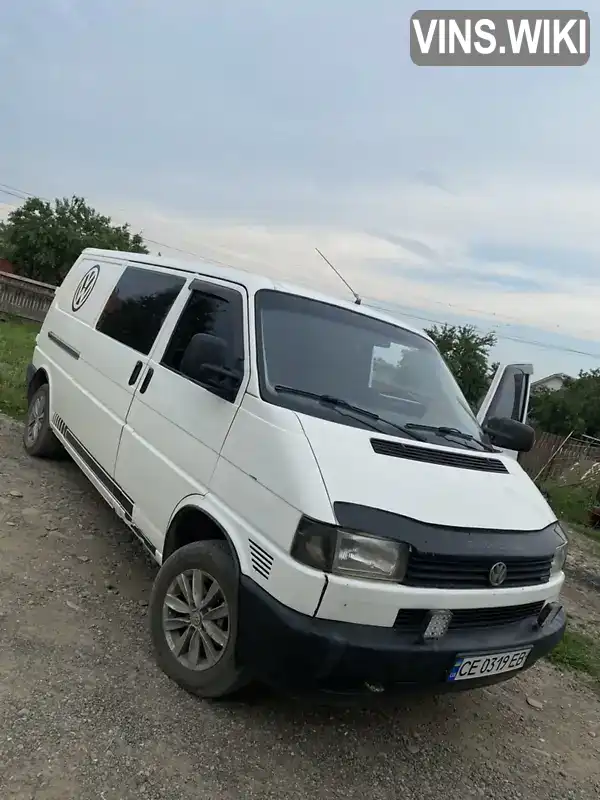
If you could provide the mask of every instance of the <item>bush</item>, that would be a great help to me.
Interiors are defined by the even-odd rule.
[[[574,524],[583,525],[588,525],[590,508],[594,505],[596,490],[582,485],[567,486],[550,483],[542,487],[547,495],[550,504],[558,518]]]

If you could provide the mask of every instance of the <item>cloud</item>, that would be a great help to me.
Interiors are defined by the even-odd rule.
[[[541,331],[595,339],[600,286],[597,210],[600,206],[599,116],[596,101],[599,68],[592,63],[579,70],[419,69],[410,64],[407,48],[408,21],[412,10],[396,0],[379,0],[373,7],[362,0],[308,0],[294,4],[273,0],[241,0],[235,5],[178,0],[176,13],[160,0],[106,4],[31,1],[32,5],[6,3],[0,10],[0,26],[7,42],[0,55],[0,68],[11,76],[2,95],[4,172],[0,180],[46,196],[84,194],[102,211],[144,230],[146,237],[206,256],[345,294],[345,288],[313,250],[319,246],[363,296],[423,310],[436,318],[458,314],[487,326],[527,324]],[[450,0],[424,0],[420,7],[452,7]],[[531,7],[561,6],[559,0],[532,0]]]
[[[340,269],[360,293],[381,300],[392,299],[407,305],[439,310],[445,306],[459,312],[533,325],[542,329],[589,338],[595,331],[600,290],[600,272],[595,263],[600,254],[595,210],[600,204],[600,187],[591,183],[559,182],[522,174],[511,177],[505,175],[455,181],[452,194],[421,183],[401,183],[394,186],[363,187],[358,193],[330,194],[324,200],[315,197],[314,213],[324,221],[321,225],[279,224],[275,221],[260,226],[219,219],[195,219],[132,208],[128,218],[144,221],[145,232],[156,231],[152,238],[179,243],[184,248],[256,269],[302,279],[331,290],[341,290],[335,276],[329,274],[313,249],[318,246]],[[564,264],[544,263],[547,252],[560,252]],[[326,214],[332,206],[336,213]]]
[[[11,211],[13,211],[15,206],[5,203],[0,203],[0,221],[5,221],[8,217]]]

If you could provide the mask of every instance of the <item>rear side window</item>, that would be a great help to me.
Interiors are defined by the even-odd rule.
[[[183,277],[136,267],[127,267],[116,285],[99,318],[96,329],[102,333],[144,355],[148,355],[167,315],[185,282]]]

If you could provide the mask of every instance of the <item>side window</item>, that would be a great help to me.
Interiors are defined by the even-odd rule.
[[[208,334],[224,340],[227,350],[227,365],[243,370],[244,358],[243,329],[243,302],[241,294],[235,290],[196,281],[192,290],[188,301],[178,321],[161,362],[165,366],[180,373],[182,358],[191,339],[197,334]]]
[[[148,355],[172,305],[185,283],[185,279],[179,276],[137,267],[127,267],[112,292],[100,316],[96,327],[98,331],[144,355]]]

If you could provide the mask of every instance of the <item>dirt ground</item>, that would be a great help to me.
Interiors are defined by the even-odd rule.
[[[369,710],[313,708],[281,697],[264,697],[249,705],[207,703],[187,695],[168,680],[154,664],[146,630],[146,605],[155,571],[134,540],[73,464],[32,461],[22,452],[19,425],[0,416],[0,797],[4,800],[123,800],[131,798],[232,800],[236,798],[336,798],[368,800],[445,800],[449,797],[552,800],[598,798],[600,791],[600,697],[597,686],[573,673],[563,673],[544,662],[506,684],[459,695],[406,699],[394,706]],[[582,625],[597,625],[600,619],[599,564],[594,543],[575,545],[574,575],[566,594],[570,610]]]

